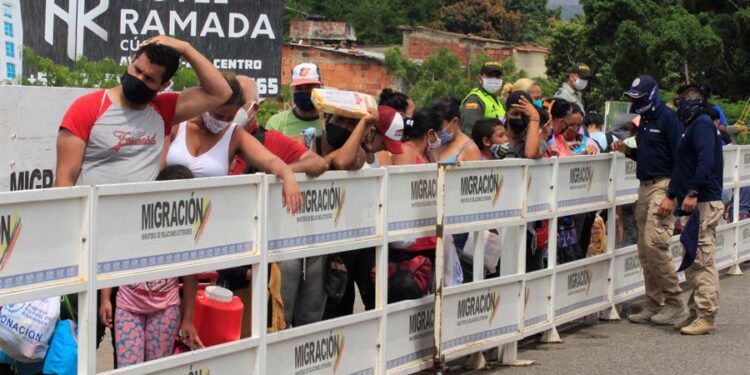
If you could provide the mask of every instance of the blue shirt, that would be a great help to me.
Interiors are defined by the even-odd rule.
[[[631,150],[629,157],[637,162],[636,167],[636,177],[642,181],[671,176],[676,154],[677,146],[684,129],[675,112],[667,108],[661,100],[653,109],[641,117],[640,125],[636,130],[636,138],[637,148]]]
[[[716,110],[718,113],[720,117],[720,125],[728,125],[725,115],[724,111],[718,105],[714,104],[712,104],[712,108]]]
[[[687,127],[677,147],[677,157],[668,192],[675,195],[680,203],[690,190],[698,191],[698,201],[701,202],[721,200],[723,180],[723,156],[720,136],[718,131],[709,116],[704,114],[693,120]]]

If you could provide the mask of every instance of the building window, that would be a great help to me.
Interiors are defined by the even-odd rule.
[[[7,74],[7,78],[10,79],[15,79],[16,77],[16,68],[15,64],[11,63],[7,63],[6,66]]]
[[[4,17],[8,19],[12,19],[12,16],[11,9],[9,6],[5,5],[3,6],[4,10]]]
[[[5,35],[9,37],[13,37],[13,26],[12,24],[8,22],[4,22],[4,31]]]
[[[14,58],[15,56],[15,47],[13,43],[11,42],[7,42],[6,40],[5,45],[6,56],[10,58]]]

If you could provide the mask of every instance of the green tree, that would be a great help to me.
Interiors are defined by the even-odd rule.
[[[521,17],[519,13],[510,11],[504,7],[502,2],[490,0],[462,0],[458,1],[444,1],[439,11],[438,19],[432,26],[448,31],[464,34],[471,34],[487,38],[517,41],[521,40]]]
[[[548,0],[505,0],[504,3],[506,8],[510,11],[518,13],[521,18],[521,22],[523,26],[520,30],[519,40],[524,42],[548,45],[550,41],[550,37],[551,25],[560,19],[561,13],[560,9],[552,10],[547,8]]]

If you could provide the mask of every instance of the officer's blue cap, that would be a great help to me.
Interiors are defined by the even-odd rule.
[[[700,223],[700,213],[698,208],[696,207],[688,219],[680,236],[680,241],[683,246],[685,251],[680,267],[678,268],[678,272],[684,271],[686,269],[694,262],[697,252]]]
[[[656,85],[657,87],[657,82],[649,75],[641,75],[634,80],[631,85],[631,88],[623,93],[632,98],[640,98],[649,94]]]

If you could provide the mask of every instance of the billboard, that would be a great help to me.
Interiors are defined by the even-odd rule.
[[[39,54],[51,58],[55,63],[72,66],[79,57],[84,56],[94,61],[109,57],[122,64],[126,64],[141,42],[156,35],[171,35],[190,43],[210,60],[219,69],[250,76],[257,80],[261,96],[278,95],[281,64],[281,51],[283,39],[284,2],[276,0],[127,0],[23,0],[20,4],[23,35],[23,44],[30,47]]]

